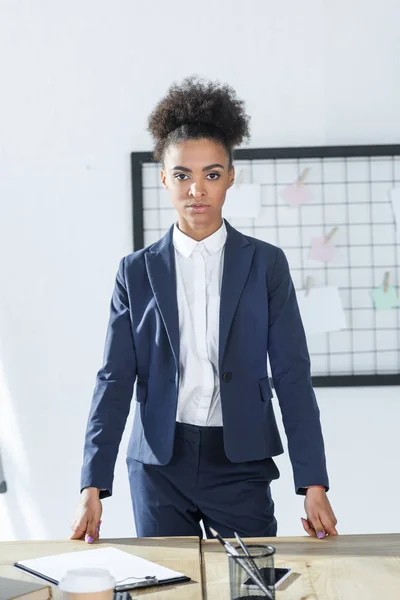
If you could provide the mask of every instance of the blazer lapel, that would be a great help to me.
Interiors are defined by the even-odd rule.
[[[176,274],[174,248],[172,240],[173,232],[173,226],[168,233],[145,254],[146,267],[150,284],[164,323],[175,360],[177,369],[179,371],[179,321],[176,291]],[[233,318],[243,289],[250,271],[255,248],[244,236],[225,221],[228,233],[225,247],[220,306],[219,345],[219,363],[220,369],[224,354]]]
[[[219,366],[221,370],[222,362],[233,318],[243,289],[249,274],[255,249],[253,245],[244,236],[225,221],[228,233],[225,248],[223,272],[221,291],[220,308],[219,352]]]
[[[172,238],[173,226],[169,231],[150,251],[145,254],[145,260],[149,280],[156,302],[161,314],[167,333],[176,364],[177,370],[179,370],[179,322],[176,292],[176,275],[174,249]]]

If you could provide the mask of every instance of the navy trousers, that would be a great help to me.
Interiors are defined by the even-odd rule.
[[[177,536],[203,536],[200,524],[202,519],[207,537],[211,537],[209,528],[213,526],[223,537],[233,537],[236,530],[242,537],[267,537],[276,535],[277,527],[270,490],[270,482],[279,477],[279,472],[272,458],[244,463],[233,463],[225,456],[222,427],[201,427],[177,423],[173,456],[169,464],[164,466],[146,465],[127,457],[132,503],[138,537]]]

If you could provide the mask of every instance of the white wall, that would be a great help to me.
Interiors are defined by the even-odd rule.
[[[82,0],[0,0],[0,282],[0,432],[9,492],[0,497],[0,539],[65,538],[69,533],[69,524],[78,498],[79,476],[84,428],[96,371],[100,365],[110,295],[119,258],[132,249],[129,152],[152,147],[145,127],[148,113],[173,80],[194,73],[230,82],[247,102],[252,118],[252,147],[269,146],[400,142],[399,31],[400,6],[397,0],[315,0],[203,1],[197,5],[181,0],[143,2]],[[337,510],[341,532],[400,531],[397,426],[400,421],[399,388],[318,390],[332,482],[331,500]],[[133,526],[124,460],[125,436],[117,466],[115,496],[105,503],[104,536],[130,536]],[[274,487],[281,534],[301,534],[301,499],[294,496],[288,456],[278,459],[283,477]]]

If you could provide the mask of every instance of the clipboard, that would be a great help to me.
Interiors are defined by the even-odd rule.
[[[68,553],[15,562],[13,566],[53,585],[58,586],[60,580],[68,569],[91,567],[105,568],[111,573],[117,582],[113,592],[122,592],[142,588],[162,586],[187,582],[191,579],[185,575],[142,558],[112,547],[101,548]]]

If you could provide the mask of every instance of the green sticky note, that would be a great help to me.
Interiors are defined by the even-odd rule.
[[[398,297],[396,291],[395,287],[389,285],[385,293],[384,286],[372,289],[371,295],[375,306],[375,309],[380,310],[385,310],[400,307],[400,302]]]

